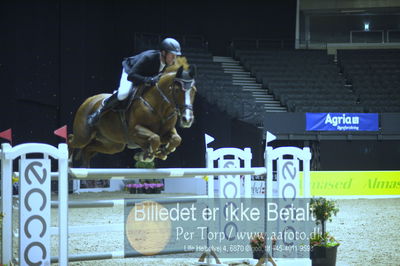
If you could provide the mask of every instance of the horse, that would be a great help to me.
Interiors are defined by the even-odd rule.
[[[87,122],[87,116],[100,108],[102,103],[111,94],[98,94],[86,99],[78,109],[74,118],[73,127],[73,133],[68,135],[68,145],[70,153],[70,161],[72,161],[74,149],[80,149],[79,157],[82,157],[83,166],[89,167],[91,158],[99,153],[108,154],[113,154],[123,151],[127,147],[133,149],[141,148],[141,151],[135,154],[134,159],[138,161],[150,162],[157,158],[164,160],[180,145],[182,140],[175,128],[179,117],[180,127],[189,128],[194,120],[193,104],[197,90],[195,86],[195,68],[188,65],[185,58],[178,58],[174,64],[166,68],[156,85],[148,88],[142,88],[144,93],[139,97],[135,97],[125,111],[117,112],[113,110],[106,112],[94,126],[90,127]]]

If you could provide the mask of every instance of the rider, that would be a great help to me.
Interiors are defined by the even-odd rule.
[[[101,107],[95,112],[88,116],[88,125],[92,126],[97,123],[104,112],[118,106],[120,102],[124,100],[132,93],[136,93],[138,86],[143,85],[147,87],[155,85],[158,81],[161,74],[167,66],[174,64],[177,55],[181,56],[181,48],[179,42],[172,38],[165,38],[160,45],[160,50],[148,50],[134,56],[126,58],[122,61],[123,69],[118,90],[113,93],[109,98],[105,99]]]

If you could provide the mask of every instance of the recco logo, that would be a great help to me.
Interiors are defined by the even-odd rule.
[[[28,159],[22,158],[20,162],[20,241],[19,245],[21,261],[20,265],[50,265],[50,225],[45,221],[50,221],[51,202],[50,187],[50,183],[51,179],[50,175],[51,169],[50,159]]]
[[[219,182],[219,189],[220,197],[226,199],[236,199],[241,197],[241,187],[240,176],[235,176],[226,175],[220,177]],[[236,237],[238,231],[238,227],[236,223],[232,221],[230,221],[223,224],[223,229],[225,239],[229,241],[234,241]],[[219,168],[236,168],[240,167],[240,162],[238,159],[234,159],[230,160],[228,159],[222,160],[222,158],[219,162]],[[228,201],[224,207],[222,213],[224,214],[223,221],[226,220],[226,209],[230,207],[237,208],[236,204],[232,201]]]
[[[299,171],[299,160],[295,159],[281,159],[277,161],[278,165],[278,172],[277,170],[279,185],[279,204],[284,206],[279,206],[285,208],[291,209],[296,204],[296,200],[299,196],[300,191],[300,187],[298,175]],[[296,234],[296,221],[289,219],[284,221],[280,221],[279,230],[285,236],[293,234]],[[293,241],[284,238],[283,237],[282,241],[285,246],[290,246],[295,245]]]

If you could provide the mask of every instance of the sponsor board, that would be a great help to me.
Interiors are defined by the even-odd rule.
[[[379,131],[379,119],[378,114],[374,113],[364,114],[366,113],[306,113],[306,130],[309,131]]]
[[[310,174],[311,196],[335,196],[368,195],[400,195],[400,171],[311,171]],[[301,180],[302,178],[302,172],[301,174]]]

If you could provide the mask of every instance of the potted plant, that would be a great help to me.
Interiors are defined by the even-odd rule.
[[[252,250],[254,259],[259,259],[266,255],[265,248],[265,234],[263,233],[258,233],[254,235],[253,235],[251,239],[250,238],[250,243]]]
[[[310,211],[313,216],[316,220],[317,225],[321,224],[321,232],[314,232],[310,240],[310,257],[312,260],[312,266],[336,266],[336,261],[337,249],[339,245],[339,242],[326,232],[326,221],[332,221],[333,215],[337,216],[336,215],[339,210],[336,206],[336,202],[332,200],[328,200],[324,198],[320,197],[321,198],[312,198],[310,202]]]

